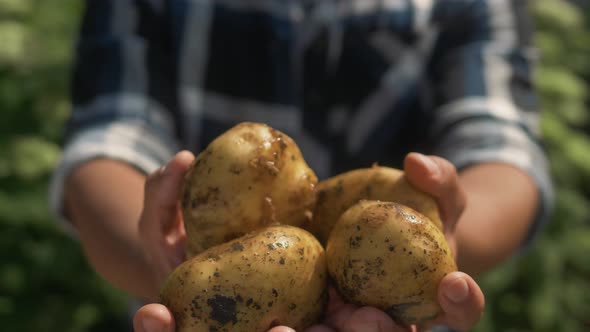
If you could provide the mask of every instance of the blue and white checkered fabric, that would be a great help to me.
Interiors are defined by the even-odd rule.
[[[321,179],[349,169],[369,166],[374,162],[399,168],[405,154],[413,150],[448,158],[459,169],[483,162],[501,162],[516,166],[534,177],[542,195],[536,222],[530,232],[529,240],[548,218],[552,193],[546,162],[539,139],[537,100],[531,76],[536,54],[530,43],[531,34],[525,0],[322,0],[88,0],[79,40],[72,84],[73,115],[67,127],[65,151],[52,183],[52,204],[59,214],[64,180],[74,167],[89,160],[106,157],[125,161],[147,174],[161,166],[182,147],[197,153],[219,134],[240,121],[264,122],[292,136],[300,146],[308,162]]]

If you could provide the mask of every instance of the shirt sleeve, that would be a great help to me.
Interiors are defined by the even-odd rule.
[[[174,106],[172,88],[173,56],[158,33],[151,26],[159,26],[157,9],[141,1],[119,0],[95,0],[86,2],[86,9],[76,50],[76,58],[73,70],[72,91],[73,108],[71,117],[66,125],[64,148],[61,159],[53,175],[50,186],[50,201],[51,207],[64,229],[75,235],[75,231],[63,214],[64,184],[67,178],[75,168],[89,161],[100,158],[108,158],[124,162],[147,174],[166,163],[178,149],[175,126],[171,110]],[[149,16],[151,25],[145,24]]]
[[[515,166],[529,174],[537,185],[541,197],[536,214],[536,218],[523,245],[527,246],[542,227],[550,218],[553,202],[553,195],[547,160],[542,146],[539,125],[539,110],[532,76],[536,53],[530,42],[531,30],[526,2],[521,0],[497,0],[493,1],[455,1],[433,17],[439,24],[440,30],[430,69],[435,114],[432,120],[432,138],[435,148],[434,153],[448,159],[459,169],[486,162],[500,162]]]

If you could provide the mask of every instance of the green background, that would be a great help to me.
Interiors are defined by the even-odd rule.
[[[47,189],[49,177],[59,157],[62,127],[69,113],[68,88],[73,46],[83,2],[72,0],[0,0],[0,323],[4,331],[129,331],[126,297],[95,275],[89,267],[77,243],[58,229],[48,210]],[[551,223],[529,252],[512,260],[480,280],[487,297],[486,312],[476,331],[590,331],[590,137],[590,28],[590,10],[578,8],[562,0],[537,0],[531,8],[537,25],[536,40],[541,56],[536,82],[541,93],[543,110],[542,124],[556,189],[556,209]]]

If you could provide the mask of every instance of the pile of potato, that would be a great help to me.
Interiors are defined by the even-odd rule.
[[[397,321],[406,324],[421,323],[436,316],[440,310],[437,301],[437,285],[445,274],[456,270],[454,259],[444,237],[436,203],[431,197],[413,188],[399,170],[379,166],[351,171],[320,182],[306,163],[296,143],[285,134],[262,124],[248,122],[237,125],[217,138],[198,155],[186,176],[181,196],[181,204],[188,241],[187,252],[188,260],[171,273],[161,290],[161,302],[170,308],[175,318],[177,331],[265,331],[274,326],[285,325],[301,330],[320,321],[326,304],[329,278],[347,302],[381,308]]]

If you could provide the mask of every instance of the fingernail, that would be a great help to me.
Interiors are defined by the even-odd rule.
[[[175,158],[192,158],[193,156],[193,155],[190,151],[186,150],[182,150],[178,152],[177,152],[175,156]]]
[[[269,331],[276,332],[296,332],[295,330],[289,327],[276,327],[272,329]]]
[[[468,296],[469,291],[469,287],[465,279],[460,277],[456,277],[451,283],[446,286],[445,294],[447,298],[451,301],[455,303],[460,303],[466,300]]]
[[[434,174],[435,175],[439,173],[439,168],[437,164],[430,158],[428,156],[418,153],[417,154],[430,173]]]
[[[166,330],[165,329],[161,322],[156,319],[150,317],[146,317],[142,322],[142,326],[144,330],[144,332],[163,332]]]

